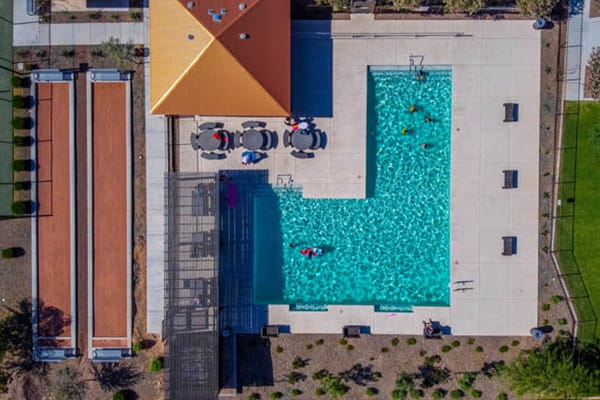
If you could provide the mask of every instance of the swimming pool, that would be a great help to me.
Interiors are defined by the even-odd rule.
[[[254,200],[255,228],[254,288],[256,302],[261,303],[299,304],[394,305],[424,306],[429,305],[449,305],[449,242],[451,87],[451,70],[442,68],[427,70],[424,81],[415,80],[414,74],[403,68],[370,68],[367,73],[368,95],[367,107],[368,169],[368,198],[357,200],[323,199],[303,199],[301,189],[274,189],[269,193],[257,193]],[[309,259],[298,251],[307,245],[325,248],[325,255]],[[416,111],[409,112],[410,105],[416,105]],[[407,128],[407,134],[402,134],[402,127]],[[278,250],[273,255],[273,245]]]

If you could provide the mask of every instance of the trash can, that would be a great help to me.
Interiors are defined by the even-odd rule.
[[[547,21],[543,18],[540,18],[536,19],[533,25],[533,28],[537,30],[542,29],[543,29],[546,27]]]
[[[543,338],[544,334],[543,333],[540,329],[536,328],[532,328],[530,331],[530,333],[534,338],[539,340],[539,339]]]

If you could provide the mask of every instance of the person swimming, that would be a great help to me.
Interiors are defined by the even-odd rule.
[[[320,256],[324,254],[324,250],[320,248],[319,248],[308,247],[301,250],[300,249],[300,254],[307,256],[310,260],[313,256]]]
[[[408,128],[406,127],[402,127],[401,131],[402,135],[404,135],[408,133]]]
[[[416,105],[412,104],[411,104],[408,110],[409,113],[414,113],[417,109]]]

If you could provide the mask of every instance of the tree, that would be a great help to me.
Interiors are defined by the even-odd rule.
[[[51,391],[53,400],[75,400],[84,399],[85,395],[85,384],[78,372],[68,367],[65,367],[58,370],[56,382],[54,384]]]
[[[421,0],[392,0],[392,2],[393,6],[396,11],[405,10],[411,10],[417,7],[421,2]]]
[[[100,53],[105,55],[115,63],[115,65],[118,69],[122,69],[129,63],[139,64],[140,62],[135,55],[135,48],[132,42],[120,43],[119,40],[111,36],[108,40],[101,43],[98,49]]]
[[[482,5],[482,0],[444,0],[444,6],[446,11],[452,13],[459,13],[463,12],[469,14],[473,14],[477,12],[481,9]]]
[[[589,58],[587,64],[589,76],[588,77],[588,87],[590,91],[592,98],[596,99],[600,99],[600,47],[593,47]]]
[[[92,371],[95,378],[104,391],[111,391],[119,389],[124,389],[133,385],[137,380],[140,374],[140,373],[129,365],[114,363],[102,363],[100,368],[96,365],[92,365]]]
[[[586,344],[575,347],[572,340],[558,339],[554,341],[548,341],[540,348],[522,351],[517,358],[503,368],[502,374],[507,380],[512,390],[521,396],[526,394],[544,399],[575,399],[590,395],[596,395],[600,393],[600,372],[597,368],[600,363],[600,352],[596,344]]]
[[[517,6],[522,14],[529,15],[535,17],[548,17],[559,0],[517,0]]]

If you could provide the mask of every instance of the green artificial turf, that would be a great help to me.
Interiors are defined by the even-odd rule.
[[[571,296],[576,298],[575,303],[579,318],[583,321],[581,334],[590,340],[594,335],[600,339],[600,330],[592,319],[600,317],[600,102],[566,102],[561,163],[560,192],[561,205],[559,211],[556,249],[558,253],[562,272],[566,275],[567,282]]]
[[[13,1],[0,1],[0,116],[0,215],[11,215],[10,209],[13,199],[13,176],[12,165],[13,161],[12,130],[11,124],[12,114],[12,91],[10,80],[12,76],[12,31]]]

